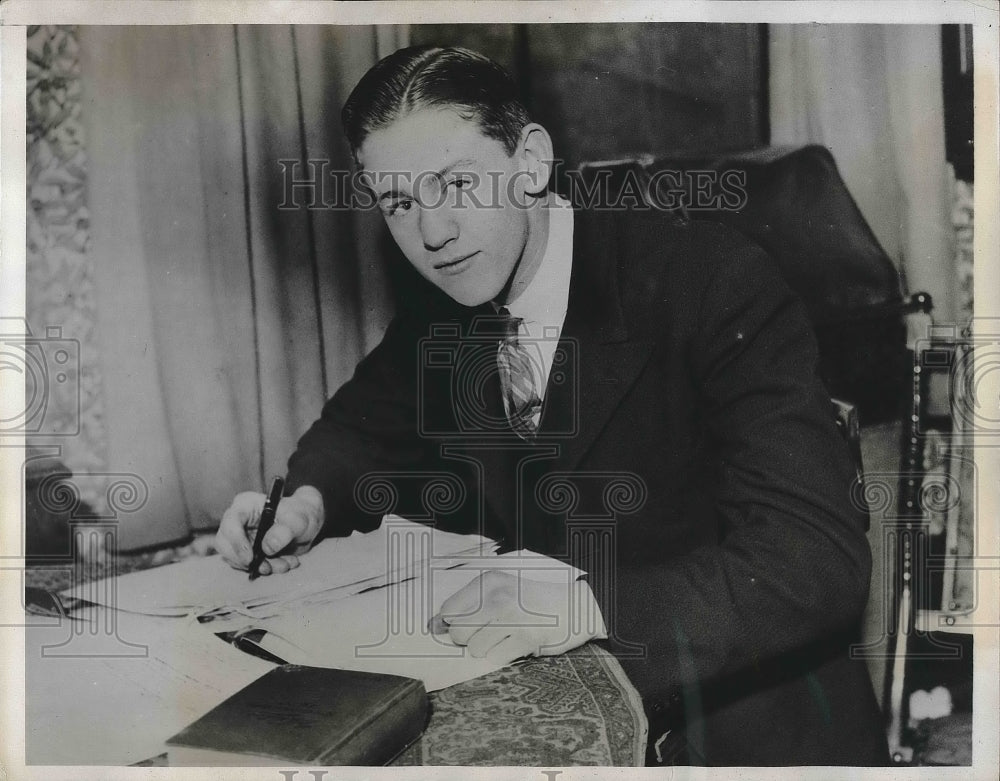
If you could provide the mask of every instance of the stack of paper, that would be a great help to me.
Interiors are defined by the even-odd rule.
[[[250,622],[244,629],[267,630],[258,645],[286,661],[299,664],[402,675],[421,679],[428,691],[444,688],[502,668],[503,664],[471,657],[466,648],[454,644],[447,633],[434,635],[430,620],[439,613],[445,600],[477,579],[486,570],[505,572],[519,580],[547,580],[565,588],[566,599],[570,601],[572,585],[581,571],[543,556],[525,552],[464,560],[454,567],[436,566],[447,562],[432,562],[423,574],[341,600],[306,607],[271,618]],[[520,594],[518,625],[555,626],[555,618]]]
[[[422,680],[429,691],[462,682],[497,669],[500,665],[472,657],[445,634],[434,634],[428,624],[447,599],[487,570],[503,570],[519,578],[565,583],[568,595],[581,571],[530,551],[496,556],[496,544],[482,536],[449,534],[390,515],[376,532],[320,542],[291,572],[250,581],[246,573],[232,569],[217,556],[195,559],[75,587],[61,593],[96,605],[74,613],[79,620],[33,627],[28,632],[27,730],[29,762],[41,764],[126,764],[161,752],[164,740],[273,667],[220,640],[215,634],[233,633],[254,638],[260,647],[289,663],[406,675]],[[526,603],[522,606],[529,621],[552,622],[554,618]]]
[[[387,516],[380,527],[373,532],[323,540],[300,559],[300,567],[282,575],[249,580],[246,573],[231,568],[217,556],[190,558],[178,563],[75,586],[62,592],[62,596],[147,615],[180,616],[194,614],[238,612],[251,616],[268,616],[287,610],[293,602],[322,594],[324,599],[335,599],[412,575],[425,560],[490,555],[496,550],[496,543],[480,535],[463,535],[445,532],[395,516]]]
[[[45,765],[128,765],[165,752],[164,740],[276,666],[245,653],[207,633],[193,621],[123,613],[99,607],[85,610],[73,620],[59,624],[32,616],[25,634],[25,732],[27,764]]]

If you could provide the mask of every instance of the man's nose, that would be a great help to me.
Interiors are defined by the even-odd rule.
[[[439,204],[420,209],[420,230],[425,249],[429,251],[436,251],[442,248],[458,236],[458,225],[447,207]]]

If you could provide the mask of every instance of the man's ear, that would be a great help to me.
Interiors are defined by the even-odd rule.
[[[518,150],[521,160],[522,170],[526,171],[525,184],[526,194],[533,196],[541,196],[547,189],[553,166],[553,147],[550,135],[544,127],[536,123],[530,123],[522,129]]]

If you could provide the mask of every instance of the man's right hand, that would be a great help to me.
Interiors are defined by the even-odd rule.
[[[262,542],[264,552],[268,557],[260,566],[260,574],[283,573],[298,566],[298,556],[307,551],[323,526],[324,512],[322,496],[313,486],[300,486],[293,495],[283,498],[278,505],[273,526],[267,533]],[[253,539],[266,498],[264,493],[246,492],[237,495],[223,516],[216,537],[216,548],[224,560],[234,568],[248,569],[253,558],[252,549]]]

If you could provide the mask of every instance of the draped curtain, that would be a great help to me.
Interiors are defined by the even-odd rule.
[[[831,149],[844,179],[880,242],[898,265],[911,292],[922,290],[933,295],[936,320],[953,323],[958,313],[954,237],[951,221],[953,175],[946,161],[940,25],[851,25],[771,25],[769,31],[771,141],[774,145],[820,143]]]
[[[134,474],[149,486],[148,502],[122,522],[118,540],[124,549],[163,543],[215,525],[236,492],[261,489],[273,474],[283,474],[287,457],[330,393],[349,377],[357,360],[379,340],[394,308],[380,254],[383,225],[377,213],[307,207],[309,188],[297,187],[290,202],[288,182],[350,171],[350,157],[340,131],[339,110],[352,85],[377,58],[405,43],[405,27],[159,26],[155,27],[82,27],[79,31],[83,105],[89,160],[87,190],[98,323],[109,472]]]

